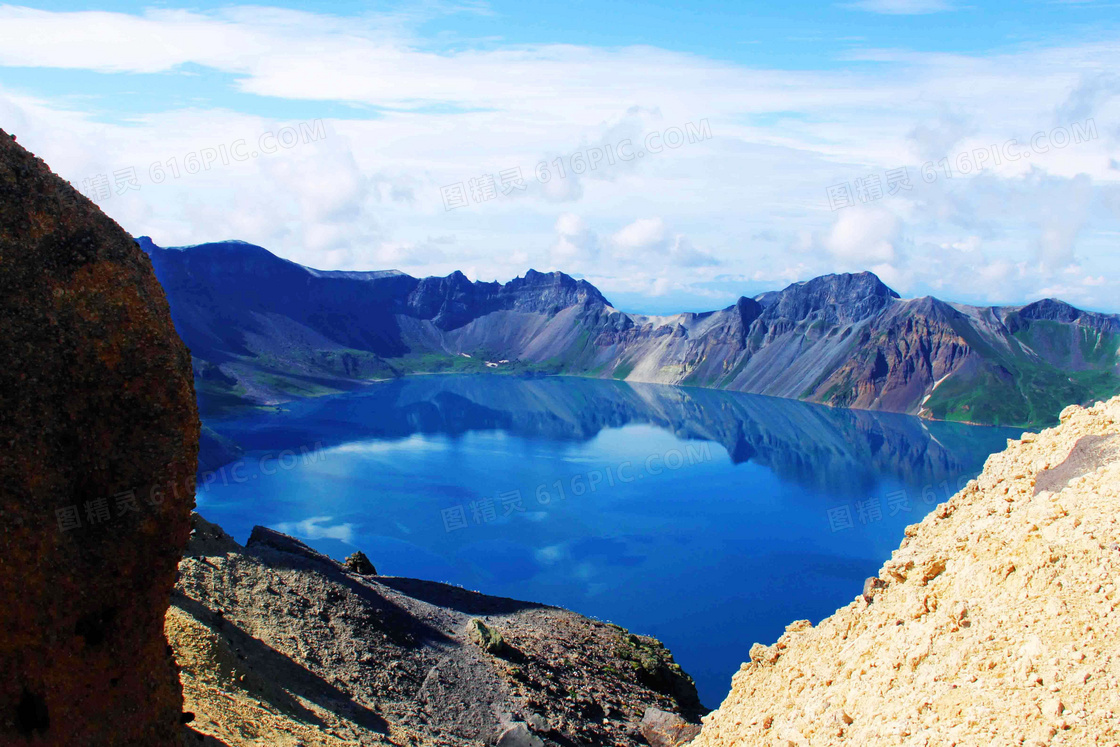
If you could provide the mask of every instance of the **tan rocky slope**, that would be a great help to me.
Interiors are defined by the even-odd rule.
[[[813,628],[808,621],[793,622],[774,646],[754,645],[721,708],[708,716],[695,746],[954,745],[1120,745],[1120,617],[1116,578],[1120,568],[1120,397],[1087,409],[1072,406],[1061,414],[1061,426],[1009,442],[1007,450],[990,458],[982,475],[919,524],[907,528],[905,541],[856,600]]]
[[[181,670],[186,710],[194,714],[191,745],[330,747],[378,745],[445,745],[449,747],[573,747],[577,745],[645,745],[654,732],[695,735],[701,708],[694,685],[659,642],[559,608],[487,596],[435,582],[363,574],[341,565],[289,537],[258,527],[244,547],[198,515],[165,626]]]

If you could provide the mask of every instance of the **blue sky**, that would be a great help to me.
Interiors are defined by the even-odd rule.
[[[1030,0],[1026,2],[971,3],[934,0],[882,0],[878,2],[744,2],[740,3],[618,2],[533,2],[443,3],[409,4],[354,2],[268,2],[268,6],[346,16],[372,13],[398,14],[417,31],[431,49],[497,47],[503,44],[573,44],[599,46],[650,45],[739,63],[769,67],[815,69],[839,66],[835,59],[845,51],[863,46],[963,53],[982,53],[1008,45],[1080,41],[1116,30],[1120,16],[1117,2]],[[152,9],[184,8],[205,11],[230,7],[230,2],[92,2],[40,2],[30,7],[59,12],[87,10],[139,14]]]
[[[399,269],[418,275],[464,270],[471,278],[507,280],[531,267],[564,270],[595,281],[619,307],[654,312],[721,307],[739,297],[826,272],[872,269],[902,293],[981,303],[1016,303],[1051,294],[1094,308],[1120,310],[1116,246],[1120,231],[1120,12],[1111,2],[956,3],[949,0],[859,0],[836,3],[495,2],[394,4],[273,2],[255,6],[211,3],[61,2],[0,6],[0,122],[128,229],[167,245],[240,237],[320,268]],[[520,169],[522,188],[502,184],[501,174]],[[278,136],[294,138],[289,146],[268,148]]]

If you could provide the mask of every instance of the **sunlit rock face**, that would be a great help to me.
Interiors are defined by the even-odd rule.
[[[10,136],[0,130],[0,502],[0,745],[178,745],[182,708],[182,692],[162,627],[177,566],[188,536],[199,433],[189,353],[172,326],[167,302],[148,259],[129,235]]]
[[[707,716],[694,747],[737,747],[741,745],[900,746],[918,744],[1117,744],[1117,727],[1120,623],[1114,580],[1120,571],[1120,516],[1120,401],[1119,397],[1085,408],[1071,405],[1060,413],[1060,426],[1008,441],[1007,450],[990,456],[981,475],[907,531],[901,544],[854,601],[814,626],[809,620],[792,621],[775,643],[754,643],[721,708]]]

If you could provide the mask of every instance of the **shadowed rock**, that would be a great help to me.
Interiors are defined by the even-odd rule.
[[[0,745],[142,745],[146,747],[179,744],[182,712],[181,690],[162,628],[177,565],[188,536],[199,431],[188,352],[172,326],[167,302],[146,256],[119,226],[0,130],[0,408],[0,713]]]
[[[349,570],[359,575],[377,575],[376,568],[365,554],[360,551],[356,551],[346,558],[344,565]]]
[[[1071,483],[1077,479],[1096,471],[1100,467],[1120,458],[1120,438],[1115,434],[1110,435],[1089,435],[1078,439],[1067,458],[1055,467],[1041,471],[1037,476],[1034,492],[1035,496],[1044,491],[1060,492]]]

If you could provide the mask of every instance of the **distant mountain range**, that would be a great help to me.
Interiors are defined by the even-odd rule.
[[[505,284],[469,281],[462,273],[418,279],[396,271],[365,272],[319,271],[279,258],[259,246],[233,241],[165,250],[143,236],[136,241],[148,254],[169,299],[174,323],[194,356],[196,384],[204,413],[246,403],[267,404],[353,388],[366,380],[426,372],[476,371],[553,373],[735,390],[842,406],[988,424],[1032,426],[1052,424],[1063,407],[1120,393],[1120,317],[1083,311],[1053,298],[1015,307],[974,307],[932,298],[903,299],[871,273],[828,275],[749,298],[717,311],[659,316],[634,315],[615,309],[593,285],[561,273],[530,272]]]

